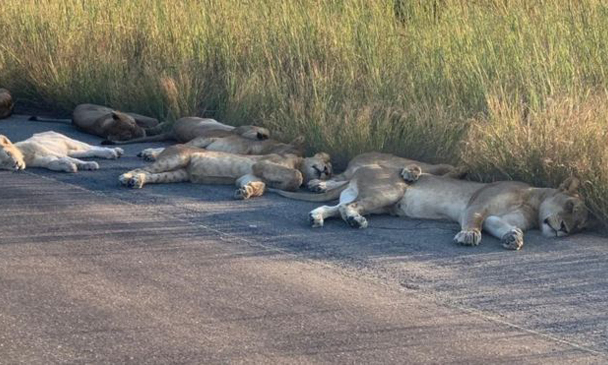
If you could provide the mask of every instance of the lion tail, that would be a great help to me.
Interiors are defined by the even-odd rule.
[[[270,188],[268,190],[284,197],[296,200],[306,201],[313,202],[324,202],[338,199],[343,191],[347,188],[349,184],[345,184],[341,186],[323,193],[311,193],[291,192]]]
[[[103,145],[115,145],[132,144],[139,143],[156,142],[168,140],[172,140],[172,135],[169,133],[163,133],[157,135],[142,137],[124,141],[115,141],[105,140],[100,143]]]
[[[58,123],[71,124],[73,120],[69,119],[53,118],[48,118],[36,116],[32,116],[27,120],[30,121],[40,122],[51,123]]]

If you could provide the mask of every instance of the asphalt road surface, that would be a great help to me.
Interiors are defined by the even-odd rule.
[[[136,191],[118,186],[118,175],[144,163],[135,156],[137,151],[157,144],[126,145],[126,156],[116,161],[99,160],[102,169],[92,172],[60,173],[34,168],[18,173],[0,171],[0,364],[101,363],[197,363],[456,363],[608,363],[608,239],[592,232],[561,239],[545,239],[536,231],[527,233],[525,248],[518,253],[502,249],[498,241],[486,236],[479,247],[461,247],[451,242],[458,226],[452,223],[401,219],[393,217],[372,217],[367,230],[353,230],[340,221],[328,221],[323,229],[309,229],[306,216],[315,204],[287,200],[270,194],[250,201],[232,201],[233,187],[186,184],[150,185]],[[96,145],[100,139],[77,132],[70,125],[27,121],[23,115],[0,121],[0,132],[16,142],[42,131],[53,130]]]

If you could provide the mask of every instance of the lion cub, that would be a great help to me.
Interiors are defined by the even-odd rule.
[[[267,185],[273,188],[281,190],[297,190],[302,184],[314,179],[325,180],[331,176],[332,168],[329,155],[325,153],[319,153],[310,158],[305,158],[290,154],[282,155],[275,154],[265,155],[243,155],[193,148],[182,145],[167,147],[158,157],[157,161],[146,167],[127,172],[119,177],[120,184],[134,188],[140,188],[149,183],[161,183],[188,182],[208,184],[236,184],[238,188],[234,197],[241,199],[246,199],[263,195]]]
[[[24,170],[26,166],[46,168],[53,171],[74,172],[80,170],[95,170],[99,168],[98,163],[93,161],[82,161],[77,158],[92,157],[98,157],[108,159],[117,159],[123,154],[123,150],[119,148],[106,148],[93,146],[67,137],[61,134],[50,131],[51,132],[38,133],[26,140],[14,144],[6,137],[0,134],[0,169],[9,170]]]

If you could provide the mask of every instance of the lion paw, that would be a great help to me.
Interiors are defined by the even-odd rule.
[[[156,155],[154,151],[154,149],[150,148],[146,149],[145,149],[138,154],[137,156],[143,158],[143,160],[148,162],[152,162],[156,161]]]
[[[348,216],[346,217],[346,221],[351,227],[356,228],[362,229],[367,228],[368,224],[368,222],[366,218],[360,215],[356,215],[352,216]]]
[[[124,150],[122,148],[118,148],[118,147],[113,149],[115,154],[114,160],[115,159],[117,159],[123,156],[124,154]]]
[[[412,183],[418,180],[418,179],[422,172],[420,167],[416,165],[412,165],[405,167],[401,172],[401,177],[408,183]]]
[[[74,173],[78,171],[78,168],[76,164],[72,162],[65,162],[62,167],[63,171],[67,172]]]
[[[119,180],[120,184],[124,186],[128,186],[128,182],[131,178],[134,175],[130,173],[125,173],[119,176]]]
[[[91,161],[92,162],[87,162],[80,164],[79,168],[83,170],[97,170],[99,169],[99,165],[97,162]]]
[[[505,234],[502,238],[504,248],[512,250],[518,250],[522,248],[524,243],[523,236],[523,232],[520,228],[515,228]]]
[[[122,174],[119,178],[119,182],[124,186],[126,186],[132,188],[138,189],[143,187],[145,183],[145,175],[143,174],[138,174],[124,173],[126,174]]]
[[[323,216],[319,213],[313,211],[308,214],[310,225],[314,228],[318,228],[323,227],[324,223],[324,221]]]
[[[469,230],[467,231],[460,231],[454,238],[455,242],[459,243],[463,245],[472,246],[478,246],[481,240],[481,232],[478,230]]]
[[[326,192],[327,190],[327,185],[326,181],[324,181],[317,179],[313,179],[308,182],[307,187],[311,192],[320,193]]]
[[[250,186],[246,185],[242,187],[241,187],[235,191],[234,196],[235,200],[236,199],[246,200],[252,197],[253,193],[253,188]]]

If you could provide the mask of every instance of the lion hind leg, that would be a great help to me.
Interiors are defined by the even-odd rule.
[[[67,160],[75,164],[79,170],[95,170],[99,169],[99,165],[97,162],[91,161],[84,161],[71,157],[63,157],[63,159]]]
[[[195,148],[207,148],[209,145],[218,140],[218,138],[214,137],[198,137],[194,139],[184,144],[184,145]]]
[[[82,158],[95,157],[107,159],[116,159],[120,157],[124,154],[124,150],[121,148],[109,148],[93,146],[88,146],[86,149],[72,150],[68,152],[68,157],[78,158]]]
[[[254,175],[261,179],[271,187],[281,190],[294,191],[299,188],[303,181],[302,173],[298,170],[267,161],[261,161],[253,165],[252,170]]]
[[[78,165],[71,159],[66,157],[52,156],[46,156],[42,157],[36,156],[29,166],[34,167],[40,167],[48,169],[53,171],[68,172],[78,172]]]
[[[182,156],[178,154],[168,156],[164,156],[161,154],[156,162],[144,167],[138,169],[150,173],[159,173],[172,171],[185,168],[189,162],[189,156]]]
[[[340,214],[345,221],[353,228],[367,228],[368,222],[364,215],[373,214],[387,214],[391,212],[391,208],[398,202],[402,195],[389,200],[387,199],[381,199],[381,197],[369,197],[346,204],[342,204],[340,207]]]

